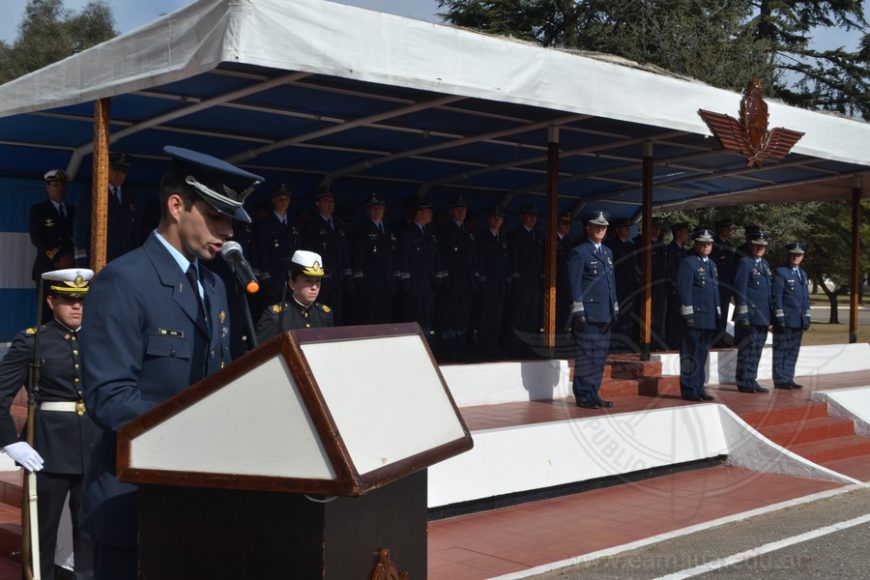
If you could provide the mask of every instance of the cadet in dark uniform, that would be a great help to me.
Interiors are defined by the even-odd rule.
[[[720,311],[717,268],[710,256],[713,246],[713,234],[709,229],[697,228],[692,235],[694,243],[692,252],[687,255],[680,264],[677,276],[678,293],[681,304],[681,314],[684,323],[680,348],[680,361],[681,365],[680,384],[682,399],[691,401],[714,400],[713,396],[705,394],[705,370],[711,341],[717,325]]]
[[[262,342],[287,330],[306,328],[330,327],[334,325],[333,313],[330,307],[317,301],[325,273],[321,256],[313,251],[297,250],[291,258],[288,284],[291,294],[286,302],[272,305],[266,309],[260,318],[256,329],[258,341]]]
[[[110,261],[126,253],[139,246],[141,238],[137,225],[137,212],[133,196],[122,189],[128,175],[130,164],[129,157],[123,153],[111,153],[109,159],[107,228],[106,249],[106,262]],[[75,236],[76,248],[75,252],[76,264],[83,267],[88,266],[91,240],[91,192],[81,196],[75,227]]]
[[[567,261],[573,247],[573,242],[569,237],[573,219],[570,212],[566,212],[557,217],[556,247],[556,325],[564,324],[568,317],[572,303],[567,267]]]
[[[334,222],[333,215],[335,207],[334,195],[327,185],[317,190],[315,201],[317,213],[305,226],[302,230],[301,248],[318,253],[328,266],[322,280],[320,291],[320,300],[330,305],[335,325],[344,323],[344,304],[345,292],[351,288],[351,269],[345,232]]]
[[[667,310],[667,264],[666,247],[662,239],[662,223],[660,218],[652,218],[650,235],[651,247],[651,350],[656,351],[666,350],[666,331],[665,326]],[[634,245],[639,251],[641,247],[641,240],[638,236],[634,241]],[[638,263],[638,270],[639,282],[643,273],[642,266]],[[642,295],[638,289],[638,302],[640,302]],[[640,316],[640,308],[638,304],[638,321]]]
[[[262,178],[210,156],[175,147],[163,148],[174,162],[160,184],[161,222],[142,246],[108,264],[94,279],[86,301],[88,315],[82,336],[84,394],[89,414],[104,431],[87,472],[83,512],[85,529],[91,532],[97,544],[95,562],[97,580],[137,579],[137,486],[119,481],[115,476],[116,432],[130,421],[222,367],[231,360],[227,298],[223,282],[198,262],[212,260],[233,233],[232,220],[250,221],[242,203]]]
[[[666,249],[667,263],[667,300],[666,333],[666,342],[669,350],[676,350],[680,348],[683,323],[680,313],[680,301],[677,291],[677,273],[680,264],[687,254],[685,246],[689,236],[688,223],[682,222],[672,225],[672,231],[673,239]]]
[[[578,353],[575,360],[573,389],[577,405],[584,408],[596,409],[613,407],[613,402],[600,399],[599,390],[610,342],[610,328],[619,316],[612,251],[602,244],[609,222],[607,214],[601,210],[587,217],[585,225],[586,240],[576,246],[569,257],[568,268],[573,302],[568,327],[577,341]]]
[[[805,245],[799,242],[793,242],[786,245],[787,257],[787,264],[777,268],[774,275],[773,294],[775,314],[773,334],[773,380],[775,388],[784,389],[800,389],[804,387],[794,382],[795,367],[800,348],[803,332],[809,328],[811,320],[807,273],[799,267],[805,255]]]
[[[714,343],[726,347],[733,346],[733,341],[726,332],[729,309],[733,294],[734,277],[736,273],[736,268],[739,257],[731,240],[732,221],[724,219],[716,222],[716,235],[714,241],[713,250],[710,257],[717,265],[719,276],[719,289],[721,313],[714,338]]]
[[[737,390],[749,393],[768,392],[768,389],[760,386],[757,381],[757,370],[771,321],[772,305],[772,275],[768,262],[763,258],[768,242],[768,236],[760,231],[747,231],[747,251],[750,255],[742,257],[738,263],[735,279],[734,297],[735,301],[735,312],[734,316],[738,354],[736,371]]]
[[[509,267],[507,240],[500,234],[504,219],[504,215],[500,208],[496,207],[488,215],[487,228],[479,232],[476,238],[477,246],[478,291],[474,316],[474,327],[479,355],[484,360],[496,360],[502,357],[502,326],[505,302],[510,288],[511,274]]]
[[[544,247],[543,238],[535,231],[538,215],[538,207],[533,204],[527,204],[522,207],[520,215],[521,223],[509,236],[508,243],[512,282],[506,321],[507,331],[506,347],[509,355],[514,358],[524,358],[532,355],[542,336],[543,297],[542,293],[543,277]]]
[[[300,244],[300,234],[288,211],[291,200],[291,194],[283,184],[273,192],[270,199],[273,210],[265,220],[255,225],[255,249],[251,264],[260,274],[262,299],[266,305],[280,302],[291,257]]]
[[[613,254],[615,276],[617,292],[617,299],[620,306],[620,315],[613,329],[612,337],[613,343],[612,350],[626,352],[637,351],[639,342],[638,327],[635,321],[637,316],[637,301],[640,285],[640,275],[638,255],[634,243],[630,238],[631,224],[629,220],[625,219],[617,222],[614,228],[613,235],[604,242],[611,250]]]
[[[384,224],[385,202],[373,193],[365,203],[366,218],[353,231],[350,252],[351,265],[354,287],[355,305],[351,320],[356,324],[381,324],[390,322],[391,318],[397,273],[394,267],[394,260],[396,249],[396,236],[386,229]]]
[[[440,333],[441,352],[443,361],[460,362],[468,357],[468,334],[471,324],[471,316],[476,282],[475,247],[475,236],[466,227],[467,203],[461,195],[452,199],[449,204],[450,218],[439,230],[437,235],[440,263],[447,274],[438,297],[438,321],[437,326]]]
[[[83,299],[93,272],[86,269],[68,269],[44,273],[47,301],[54,316],[53,320],[38,329],[30,328],[16,336],[0,365],[0,445],[9,456],[30,471],[37,471],[38,519],[41,578],[53,580],[57,532],[65,501],[68,495],[72,522],[76,578],[93,578],[93,546],[89,535],[80,529],[79,514],[83,488],[83,477],[94,446],[100,436],[100,430],[85,412],[82,390],[78,333],[81,328]],[[34,447],[18,437],[9,409],[15,396],[27,380],[30,363],[34,362],[35,338],[39,334],[41,367],[40,381],[35,390],[36,406]]]
[[[74,266],[74,251],[73,232],[76,212],[75,207],[64,202],[67,177],[62,170],[56,169],[45,172],[44,179],[49,198],[30,207],[29,232],[31,242],[36,248],[36,256],[32,271],[33,281],[38,283],[42,273],[60,268],[68,268]],[[53,317],[47,306],[43,304],[42,321],[49,321]]]
[[[426,337],[431,340],[433,336],[433,324],[436,292],[441,285],[446,274],[440,267],[437,239],[429,228],[433,213],[431,203],[426,199],[418,199],[412,223],[406,226],[403,233],[399,238],[398,249],[398,268],[404,293],[401,300],[402,306],[402,320],[410,322],[415,321],[419,323]]]

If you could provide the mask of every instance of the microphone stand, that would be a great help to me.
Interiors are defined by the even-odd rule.
[[[235,263],[229,262],[234,275],[236,286],[239,290],[243,309],[248,340],[248,350],[253,350],[258,346],[258,342],[248,301],[246,288],[242,285]]]

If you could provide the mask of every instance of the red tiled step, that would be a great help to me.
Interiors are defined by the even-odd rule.
[[[6,558],[18,562],[22,548],[22,531],[20,523],[2,523],[0,526],[0,558]]]
[[[661,375],[662,371],[662,363],[658,361],[623,360],[617,357],[621,355],[613,355],[608,358],[608,365],[612,367],[611,374],[613,378],[628,379],[635,379],[657,375]]]
[[[643,377],[639,382],[638,393],[643,396],[652,397],[667,395],[675,396],[679,397],[681,394],[678,376],[670,376],[654,375]]]
[[[778,424],[762,428],[760,432],[769,439],[780,445],[787,447],[828,439],[854,435],[854,421],[832,417],[821,417],[807,420]]]
[[[638,380],[603,379],[599,391],[600,396],[606,399],[615,397],[634,396],[638,395]]]
[[[802,404],[785,406],[775,406],[756,411],[742,412],[738,413],[741,418],[756,429],[761,429],[765,427],[785,423],[803,421],[828,416],[827,403],[820,403],[807,401]],[[758,395],[747,395],[753,397]]]
[[[822,463],[850,457],[855,457],[870,454],[870,438],[852,435],[790,446],[790,450],[799,455],[815,463]]]
[[[8,472],[0,472],[0,505],[5,504],[13,506],[20,506],[21,502],[21,495],[23,472],[19,470]]]

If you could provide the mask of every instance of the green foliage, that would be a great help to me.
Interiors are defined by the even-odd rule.
[[[751,76],[761,78],[770,94],[792,104],[870,118],[870,38],[866,33],[868,24],[863,17],[863,0],[800,1],[794,0],[439,0],[439,5],[447,10],[441,15],[450,23],[496,34],[509,35],[551,46],[596,51],[619,55],[644,64],[653,64],[673,72],[691,76],[718,87],[741,91]],[[858,51],[850,52],[843,49],[817,50],[811,47],[812,32],[819,27],[865,30],[864,42]]]
[[[11,46],[0,42],[0,83],[4,82],[38,69],[116,36],[113,18],[111,10],[104,0],[93,0],[86,5],[80,13],[74,14],[64,8],[62,0],[30,0],[26,6],[24,19],[19,26],[18,37]]]

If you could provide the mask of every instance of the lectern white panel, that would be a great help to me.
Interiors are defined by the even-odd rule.
[[[278,354],[239,378],[134,438],[130,447],[130,468],[172,471],[233,474],[335,480],[335,473],[301,397],[297,385],[282,356]]]
[[[358,473],[365,474],[403,459],[464,437],[465,430],[446,392],[420,335],[401,335],[344,341],[304,343],[301,348]]]

